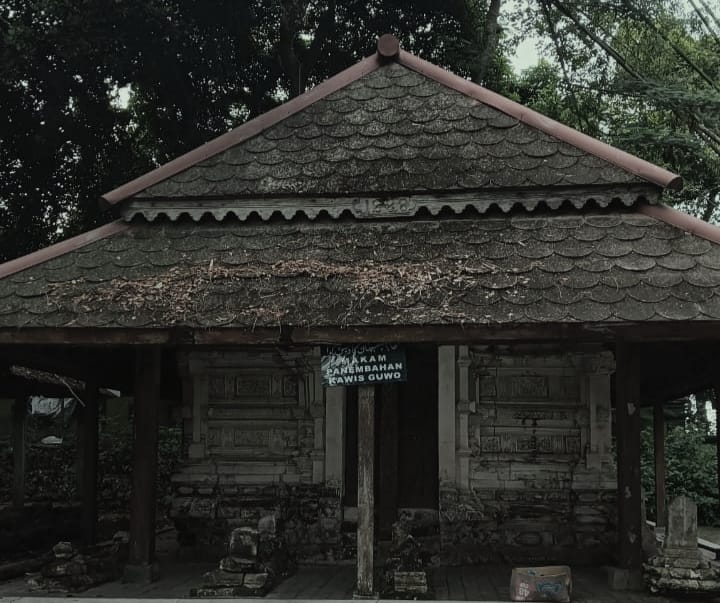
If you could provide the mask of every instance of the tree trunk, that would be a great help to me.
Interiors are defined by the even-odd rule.
[[[302,72],[303,66],[295,50],[296,37],[301,28],[302,17],[306,9],[306,3],[298,0],[282,0],[279,28],[279,39],[278,48],[280,64],[290,83],[289,89],[290,97],[295,97],[302,93],[304,87],[303,82],[305,77]]]
[[[458,20],[462,28],[463,37],[467,40],[469,45],[468,52],[474,59],[470,71],[472,82],[480,84],[485,84],[492,60],[497,49],[500,29],[498,23],[502,0],[491,0],[483,20],[476,0],[456,0],[449,4],[449,11],[454,18]]]
[[[475,83],[482,84],[486,82],[489,70],[498,45],[500,29],[498,22],[502,0],[491,0],[485,19],[483,46],[478,60],[477,69],[473,74],[473,80]]]

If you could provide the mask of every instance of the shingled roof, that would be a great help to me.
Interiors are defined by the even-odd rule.
[[[488,105],[434,81],[393,61],[265,130],[258,135],[138,193],[140,197],[287,195],[292,194],[311,195],[516,187],[642,183],[636,175],[528,125]]]
[[[0,327],[274,327],[281,324],[300,326],[489,324],[567,322],[616,323],[627,321],[696,321],[720,319],[720,246],[648,215],[626,212],[532,216],[524,215],[424,221],[324,223],[249,225],[235,221],[194,223],[134,224],[115,234],[0,280]]]
[[[230,327],[251,330],[282,325],[304,327],[548,324],[616,325],[635,322],[676,323],[720,321],[720,229],[655,203],[663,187],[681,185],[677,176],[547,119],[401,51],[368,60],[268,114],[106,195],[106,202],[121,204],[125,219],[0,266],[0,331],[19,328]],[[259,208],[259,221],[238,207]],[[300,207],[311,220],[295,214]]]

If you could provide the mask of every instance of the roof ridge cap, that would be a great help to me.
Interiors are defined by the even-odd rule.
[[[131,225],[121,220],[116,220],[107,224],[38,250],[0,264],[0,280],[7,277],[33,267],[100,240],[130,229]]]
[[[638,206],[637,211],[645,215],[661,221],[694,235],[716,244],[720,244],[720,227],[662,203],[654,204],[646,203]]]
[[[682,189],[682,177],[643,159],[590,136],[546,116],[510,99],[401,49],[396,62],[435,81],[492,107],[561,141],[565,142],[657,185],[675,190]]]

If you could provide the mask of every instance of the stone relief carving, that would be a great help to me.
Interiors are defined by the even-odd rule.
[[[213,452],[230,453],[242,451],[260,454],[270,452],[286,453],[298,447],[298,436],[296,427],[291,424],[287,426],[257,425],[250,424],[236,425],[213,422],[209,427],[207,441],[209,448],[214,448]]]
[[[277,376],[273,375],[242,375],[234,377],[234,396],[238,398],[260,398],[273,397],[280,393],[277,384]]]
[[[298,403],[299,397],[299,391],[298,376],[293,373],[265,370],[239,373],[232,371],[218,373],[213,371],[208,378],[208,395],[210,399],[220,402],[233,402],[241,404],[260,403],[264,406],[269,405],[294,405]]]
[[[472,452],[474,456],[486,453],[528,454],[529,453],[554,455],[558,454],[579,456],[581,447],[579,435],[559,435],[513,434],[485,436],[480,434],[480,428],[477,428],[472,442]]]
[[[497,390],[499,398],[516,399],[524,399],[547,398],[549,391],[547,377],[543,376],[517,375],[502,375],[497,377]]]
[[[298,399],[298,378],[294,375],[284,375],[282,378],[282,397],[287,398]]]

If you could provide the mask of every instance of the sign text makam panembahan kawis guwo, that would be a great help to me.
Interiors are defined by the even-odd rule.
[[[360,385],[401,382],[407,381],[407,367],[404,349],[394,344],[360,344],[345,346],[328,346],[322,350],[321,365],[323,384],[327,386]]]

